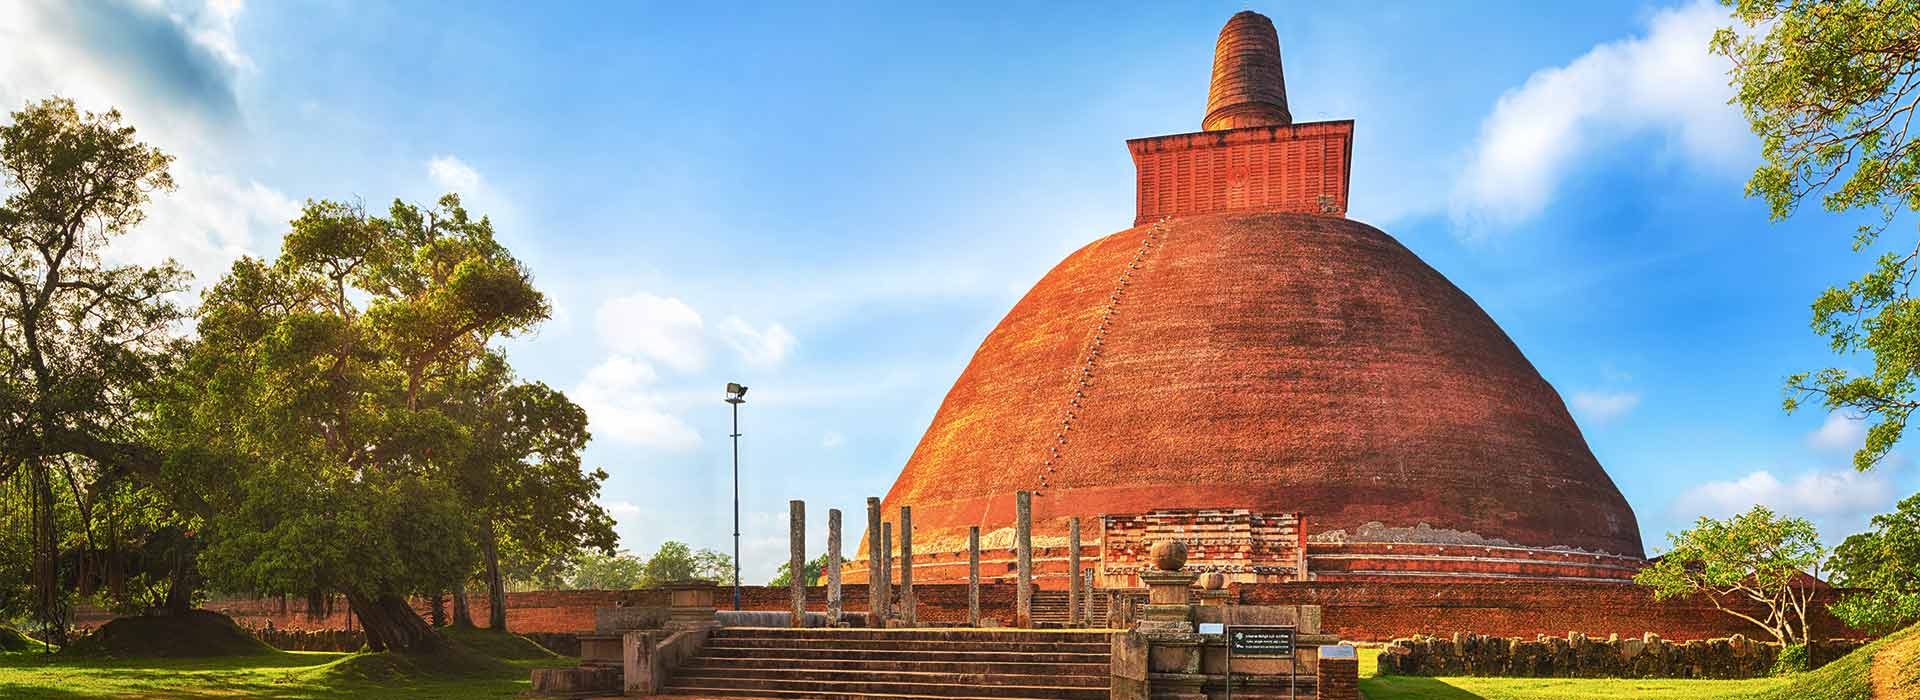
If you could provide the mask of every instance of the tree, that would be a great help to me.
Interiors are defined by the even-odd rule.
[[[825,570],[827,562],[827,556],[823,554],[813,560],[805,563],[804,572],[805,585],[816,585]],[[775,577],[769,582],[768,587],[788,587],[791,583],[791,562],[782,562],[778,569]]]
[[[1759,626],[1784,645],[1805,643],[1809,638],[1807,607],[1815,591],[1817,567],[1824,552],[1813,525],[1802,518],[1779,517],[1763,505],[1723,521],[1702,516],[1692,529],[1669,535],[1670,551],[1633,576],[1636,583],[1652,588],[1657,601],[1696,594],[1707,599],[1720,611]],[[1765,617],[1754,617],[1736,606],[1755,603],[1767,609]]]
[[[452,383],[451,402],[462,406],[457,412],[475,429],[457,473],[458,488],[475,510],[484,577],[489,591],[489,628],[506,630],[507,598],[500,557],[502,534],[520,557],[551,558],[587,547],[610,553],[617,542],[612,520],[595,501],[606,475],[603,471],[582,472],[580,454],[589,440],[586,412],[563,394],[542,383],[516,383],[504,357],[490,351],[482,355],[471,371],[460,373]],[[462,604],[455,622],[470,624]]]
[[[108,242],[142,222],[152,192],[173,188],[169,156],[138,140],[117,111],[81,113],[70,99],[50,98],[11,114],[12,123],[0,128],[0,181],[7,193],[0,207],[0,480],[24,473],[30,514],[33,608],[52,642],[64,641],[65,625],[54,481],[64,480],[84,525],[94,482],[156,467],[157,459],[137,439],[143,412],[137,407],[149,385],[167,369],[179,346],[169,329],[185,315],[169,298],[184,288],[188,275],[172,263],[151,267],[106,265],[100,255]]]
[[[1920,98],[1920,3],[1913,0],[1844,0],[1812,3],[1796,0],[1727,0],[1745,29],[1722,29],[1713,40],[1712,49],[1732,60],[1736,99],[1762,143],[1763,161],[1747,184],[1747,194],[1765,199],[1775,220],[1786,218],[1813,196],[1830,212],[1865,210],[1878,213],[1873,222],[1858,227],[1852,240],[1856,252],[1873,248],[1898,213],[1920,211],[1920,133],[1910,132]],[[1814,302],[1812,328],[1839,354],[1867,353],[1873,357],[1872,370],[1860,373],[1837,367],[1790,376],[1785,407],[1790,413],[1810,401],[1875,420],[1853,462],[1860,471],[1874,467],[1903,435],[1908,420],[1920,401],[1914,394],[1920,363],[1920,303],[1915,303],[1912,286],[1920,270],[1920,240],[1902,240],[1878,257],[1873,269],[1854,282],[1828,289]]]
[[[1894,513],[1876,515],[1872,520],[1872,531],[1851,535],[1836,548],[1828,564],[1834,584],[1867,589],[1861,592],[1849,594],[1829,607],[1843,622],[1857,629],[1888,632],[1920,621],[1920,493],[1900,501]]]
[[[168,444],[167,478],[200,495],[208,542],[200,560],[222,589],[284,594],[343,592],[374,650],[432,651],[443,642],[407,603],[407,597],[463,583],[478,561],[476,505],[459,481],[474,452],[494,444],[469,409],[477,401],[459,379],[488,356],[488,341],[526,330],[547,316],[548,306],[522,267],[493,238],[490,222],[470,219],[456,196],[448,195],[429,211],[396,201],[385,218],[368,216],[357,205],[309,201],[272,262],[243,258],[203,298],[197,341],[158,412]]]
[[[566,587],[573,589],[608,590],[625,590],[641,587],[645,581],[645,563],[631,553],[624,550],[611,554],[590,551],[583,551],[573,572],[566,582]]]
[[[675,541],[667,541],[643,565],[643,586],[689,579],[730,580],[733,563],[730,556],[707,549],[693,551],[686,544]]]

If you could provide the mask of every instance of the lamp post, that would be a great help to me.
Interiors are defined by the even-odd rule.
[[[736,612],[741,609],[740,574],[739,480],[739,438],[741,434],[739,429],[738,412],[748,388],[741,383],[727,383],[725,401],[732,405],[733,429],[731,435],[733,447],[733,532],[734,543],[733,572],[733,608]]]

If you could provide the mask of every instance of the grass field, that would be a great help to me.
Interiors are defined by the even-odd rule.
[[[198,659],[97,659],[27,652],[0,653],[0,697],[9,700],[69,700],[117,698],[164,700],[223,697],[305,700],[327,698],[462,700],[469,698],[510,698],[529,689],[529,671],[535,667],[572,665],[578,660],[524,652],[522,647],[486,632],[469,632],[456,639],[462,650],[437,659],[415,660],[386,654],[311,652],[283,652]]]
[[[0,698],[26,700],[69,700],[136,697],[157,700],[232,697],[296,700],[340,698],[456,700],[470,698],[509,698],[529,689],[528,671],[535,667],[570,665],[576,660],[528,652],[529,642],[473,630],[454,635],[461,651],[442,658],[415,660],[383,654],[283,652],[201,659],[90,659],[26,652],[0,653]],[[1909,628],[1815,672],[1790,677],[1732,681],[1601,679],[1443,678],[1376,676],[1378,649],[1360,649],[1360,687],[1369,700],[1565,700],[1600,698],[1667,700],[1920,700],[1920,628]]]

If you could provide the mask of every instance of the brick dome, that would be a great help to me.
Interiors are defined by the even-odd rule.
[[[1180,217],[1111,234],[1068,256],[1038,282],[982,342],[885,499],[885,513],[912,505],[917,552],[965,552],[968,526],[1004,537],[1014,520],[1015,491],[1034,490],[1035,538],[1055,547],[1064,539],[1066,520],[1171,508],[1230,508],[1302,513],[1312,535],[1343,534],[1343,540],[1511,545],[1531,549],[1572,548],[1637,558],[1643,554],[1634,513],[1591,453],[1562,400],[1494,321],[1475,302],[1388,234],[1343,217],[1273,212],[1228,212]]]

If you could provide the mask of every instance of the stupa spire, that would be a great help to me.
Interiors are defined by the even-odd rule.
[[[1207,111],[1203,121],[1203,130],[1214,131],[1261,126],[1285,126],[1293,123],[1287,103],[1281,58],[1275,27],[1268,17],[1249,10],[1236,13],[1221,30],[1216,46]]]

